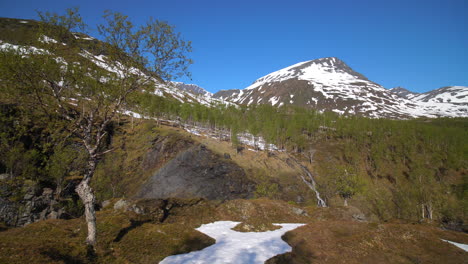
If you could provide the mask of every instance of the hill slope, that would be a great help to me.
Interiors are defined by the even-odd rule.
[[[52,36],[38,36],[37,32],[42,23],[34,20],[25,20],[9,18],[0,18],[0,49],[19,49],[28,52],[47,52],[47,47],[39,49],[34,46],[39,40],[41,47],[43,44],[56,45],[62,45],[64,48],[68,46],[79,47],[80,51],[77,55],[90,60],[100,67],[116,74],[119,70],[115,68],[114,63],[109,63],[106,53],[106,43],[82,33],[70,32],[67,36],[62,39],[56,39]],[[152,77],[151,73],[143,69],[137,69],[143,75],[147,75],[148,79],[155,84],[155,95],[174,99],[182,103],[199,103],[205,105],[214,105],[220,103],[220,101],[210,96],[212,95],[198,86],[172,82],[165,82],[156,76]]]

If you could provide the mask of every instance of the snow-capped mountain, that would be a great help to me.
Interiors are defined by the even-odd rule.
[[[269,104],[280,107],[287,104],[309,107],[322,111],[331,111],[342,114],[354,114],[377,118],[405,118],[425,116],[429,117],[444,116],[467,116],[468,112],[466,107],[467,99],[464,95],[468,87],[458,87],[456,91],[461,94],[448,102],[447,96],[448,88],[434,94],[427,93],[419,99],[420,95],[409,91],[403,88],[397,88],[389,90],[376,83],[371,81],[361,74],[355,71],[345,63],[336,57],[330,57],[301,62],[269,74],[257,80],[251,85],[242,90],[230,90],[217,92],[213,97],[245,105],[258,104]],[[417,101],[412,97],[418,97]],[[454,93],[455,89],[449,91]],[[434,99],[429,100],[427,96]]]
[[[299,63],[269,74],[257,80],[251,85],[243,90],[223,91],[216,93],[215,97],[225,100],[229,100],[239,103],[248,105],[253,104],[266,103],[276,106],[280,106],[290,104],[309,107],[322,111],[326,110],[344,114],[356,114],[374,117],[386,117],[395,118],[408,117],[408,113],[401,108],[409,103],[407,100],[391,93],[386,89],[368,79],[363,75],[355,71],[340,59],[333,57],[328,57]]]

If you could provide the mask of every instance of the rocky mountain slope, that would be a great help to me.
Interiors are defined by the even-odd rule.
[[[342,114],[354,114],[377,118],[404,118],[424,116],[432,117],[441,116],[468,116],[467,99],[462,95],[468,91],[468,87],[459,86],[453,89],[443,88],[426,94],[422,97],[414,100],[410,97],[415,94],[403,89],[388,90],[355,71],[344,62],[334,57],[329,57],[299,63],[277,71],[260,78],[248,87],[242,90],[230,90],[217,92],[213,97],[241,104],[270,104],[278,107],[289,104],[314,108],[320,111],[331,111]],[[455,99],[449,99],[455,93],[461,93],[460,97],[456,94]],[[438,99],[430,100],[436,93]]]
[[[391,92],[397,95],[406,99],[410,99],[419,94],[414,92],[413,92],[405,88],[401,87],[396,87],[391,89],[390,88],[390,93]]]
[[[201,95],[212,96],[213,94],[207,91],[201,87],[195,84],[188,84],[181,82],[172,82],[173,86],[178,89],[184,91],[188,92],[195,95]]]

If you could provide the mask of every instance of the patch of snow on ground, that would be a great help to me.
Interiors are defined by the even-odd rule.
[[[163,97],[164,95],[162,91],[158,89],[157,88],[154,92],[155,95]]]
[[[231,229],[240,222],[226,221],[219,221],[213,223],[201,225],[197,230],[215,239],[217,243],[202,250],[184,254],[169,256],[159,263],[164,264],[174,264],[191,263],[189,264],[215,263],[219,264],[224,263],[251,264],[260,264],[277,255],[291,251],[291,247],[280,238],[283,234],[304,225],[305,224],[273,224],[283,228],[265,232],[238,232]]]
[[[463,249],[464,251],[468,252],[468,244],[466,244],[458,243],[447,240],[442,239],[442,241],[444,241],[454,245],[459,248]]]
[[[0,40],[0,50],[12,51],[16,51],[20,53],[21,54],[45,54],[49,55],[50,54],[47,50],[41,49],[31,46],[24,46],[16,45],[4,42]]]
[[[132,116],[135,118],[142,118],[142,115],[138,113],[132,111],[126,110],[122,112],[124,113],[123,114],[127,115]]]
[[[45,35],[41,35],[43,36],[39,38],[39,42],[40,41],[44,43],[58,43],[58,41]]]

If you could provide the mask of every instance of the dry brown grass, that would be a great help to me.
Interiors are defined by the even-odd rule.
[[[353,208],[324,209],[312,207],[303,208],[309,216],[295,214],[290,204],[281,201],[265,199],[254,200],[236,200],[220,203],[206,201],[194,202],[187,201],[188,206],[174,207],[164,223],[155,222],[144,216],[108,208],[98,213],[98,232],[99,230],[97,257],[91,259],[87,258],[84,244],[86,227],[83,219],[65,220],[48,220],[32,224],[22,228],[9,229],[0,232],[0,263],[92,263],[156,263],[169,255],[201,249],[213,243],[212,239],[193,229],[202,224],[220,220],[238,221],[256,227],[269,227],[273,223],[291,222],[308,224],[286,234],[284,238],[293,248],[293,252],[275,258],[269,263],[466,263],[467,253],[439,239],[445,239],[462,243],[468,243],[468,234],[447,231],[425,224],[399,223],[363,223],[352,220]]]

